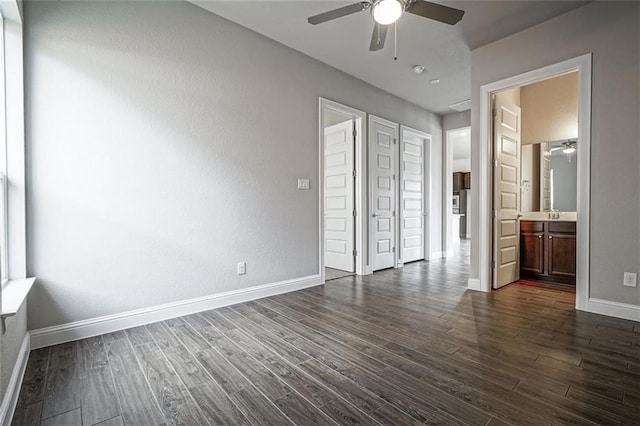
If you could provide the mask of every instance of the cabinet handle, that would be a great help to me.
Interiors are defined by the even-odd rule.
[[[541,239],[542,239],[542,235],[539,235],[538,238]]]
[[[551,239],[554,237],[550,236],[547,238]]]

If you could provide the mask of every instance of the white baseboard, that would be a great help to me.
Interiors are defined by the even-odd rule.
[[[289,292],[316,286],[321,284],[321,278],[319,274],[310,276],[221,293],[127,312],[43,328],[31,331],[31,347],[35,349],[90,337],[186,315]]]
[[[432,252],[430,256],[429,260],[436,260],[441,259],[446,257],[447,252],[443,251],[438,251],[436,252]]]
[[[24,336],[18,355],[8,386],[0,407],[0,425],[5,426],[9,426],[11,424],[16,407],[23,379],[25,372],[30,351],[30,337],[28,332]]]
[[[593,298],[589,298],[587,305],[587,311],[593,313],[604,315],[640,322],[640,306],[629,304]]]
[[[473,278],[469,278],[468,281],[468,289],[471,290],[477,291],[481,291],[480,280],[478,279]]]

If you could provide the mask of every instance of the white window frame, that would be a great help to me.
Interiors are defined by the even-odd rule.
[[[5,67],[4,18],[0,12],[0,278],[2,289],[7,284],[9,275],[8,266],[8,198],[7,194],[8,182],[6,174],[7,168],[7,143],[6,110],[6,82]]]

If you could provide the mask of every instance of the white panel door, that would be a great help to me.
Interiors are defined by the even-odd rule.
[[[425,151],[427,140],[424,136],[403,127],[401,131],[401,168],[402,172],[401,185],[401,250],[400,255],[403,263],[425,259],[425,201],[426,185],[430,184],[425,179]]]
[[[373,271],[396,266],[395,258],[396,232],[396,161],[396,155],[398,132],[398,125],[376,117],[370,116],[369,131],[369,149],[370,157],[369,161],[371,197],[370,216],[370,234],[372,243],[371,262]]]
[[[499,288],[519,279],[519,237],[520,190],[521,122],[521,109],[517,106],[506,102],[496,95],[494,126],[495,149],[494,190],[494,253],[493,288]]]
[[[355,261],[354,250],[355,246],[354,207],[354,123],[352,119],[347,121],[325,128],[324,174],[324,221],[325,233],[324,249],[325,267],[332,268],[355,273]]]

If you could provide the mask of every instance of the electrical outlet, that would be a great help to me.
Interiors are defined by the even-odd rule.
[[[629,287],[637,287],[637,273],[635,273],[625,272],[624,274],[623,285]]]
[[[237,265],[237,273],[238,275],[242,275],[246,274],[246,263],[244,262],[239,262]]]

